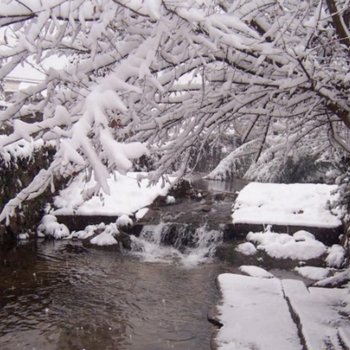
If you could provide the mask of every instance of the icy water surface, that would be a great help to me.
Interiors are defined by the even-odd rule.
[[[5,350],[21,349],[60,350],[71,350],[78,349],[95,350],[112,349],[155,350],[174,349],[201,350],[210,349],[210,341],[213,329],[207,320],[208,309],[215,305],[218,299],[215,279],[219,273],[223,272],[223,267],[220,263],[213,261],[189,267],[175,260],[164,262],[148,262],[139,257],[128,254],[124,255],[117,252],[83,248],[80,243],[58,241],[31,243],[0,251],[0,349]]]

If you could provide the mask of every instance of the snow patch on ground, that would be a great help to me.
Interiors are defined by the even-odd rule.
[[[100,190],[91,196],[86,197],[89,192],[93,192],[92,190],[96,185],[96,181],[90,180],[87,184],[82,173],[73,181],[69,187],[61,191],[59,195],[54,200],[54,205],[57,209],[53,213],[57,215],[111,215],[120,216],[124,214],[130,215],[149,205],[160,195],[165,196],[170,186],[169,182],[162,186],[163,182],[159,181],[156,185],[150,186],[148,179],[136,180],[142,173],[129,173],[125,175],[115,172],[113,177],[111,177],[107,180],[110,191],[110,195],[105,194]]]
[[[239,267],[239,269],[240,271],[245,274],[252,277],[263,278],[273,278],[274,276],[274,275],[262,268],[257,266],[249,265],[243,265]]]
[[[244,255],[251,256],[251,255],[255,255],[257,252],[257,250],[253,244],[249,242],[245,242],[238,245],[235,249],[238,252]]]
[[[294,270],[300,274],[302,276],[306,278],[311,279],[316,281],[321,280],[329,276],[330,270],[327,268],[318,267],[312,266],[304,266],[302,267],[296,267]]]
[[[250,183],[241,190],[234,204],[232,217],[233,223],[258,224],[292,225],[297,226],[315,227],[332,228],[341,226],[341,220],[343,213],[331,213],[329,206],[329,202],[336,200],[339,196],[334,193],[338,187],[337,185],[313,184],[281,184],[259,183]]]
[[[247,236],[247,240],[257,244],[257,249],[265,251],[270,256],[274,258],[281,259],[304,260],[308,260],[319,257],[325,253],[327,248],[324,244],[314,239],[313,235],[305,231],[298,231],[293,236],[283,233],[275,233],[268,230],[264,232],[255,232],[257,233],[250,232]]]

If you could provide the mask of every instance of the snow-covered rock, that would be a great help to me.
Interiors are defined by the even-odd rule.
[[[134,225],[132,220],[129,216],[124,214],[119,217],[118,218],[116,221],[117,226],[120,227],[126,227]]]
[[[239,267],[239,269],[240,271],[245,274],[252,277],[265,278],[273,278],[274,276],[274,275],[262,268],[257,266],[249,265],[243,265]]]
[[[167,196],[166,199],[166,204],[171,205],[169,204],[174,204],[176,202],[175,197],[171,196]]]
[[[103,231],[93,238],[90,241],[91,244],[99,246],[109,246],[118,244],[118,240],[114,237],[119,233],[117,226],[117,224],[113,223],[110,224],[105,226]]]
[[[90,243],[99,246],[107,246],[114,245],[118,244],[118,241],[108,232],[104,231],[98,235],[92,239],[91,238]]]
[[[29,239],[29,234],[27,233],[21,233],[18,235],[18,239],[21,240],[25,240]]]
[[[70,234],[69,229],[63,224],[61,224],[57,222],[57,218],[53,215],[46,215],[42,218],[41,223],[38,227],[37,231],[37,235],[40,237],[51,237],[57,239],[61,239],[68,238]]]
[[[249,256],[253,255],[257,253],[257,250],[254,245],[250,242],[246,242],[238,245],[235,249],[238,252],[245,255]]]
[[[318,267],[312,266],[303,266],[301,267],[295,267],[295,269],[294,270],[304,277],[310,279],[317,281],[325,278],[329,276],[330,270],[327,268]]]
[[[298,232],[293,236],[283,233],[276,233],[269,231],[263,232],[250,232],[247,236],[247,240],[256,243],[258,249],[263,250],[270,256],[274,258],[281,259],[308,260],[319,257],[325,253],[327,249],[324,244],[314,239],[312,235],[304,231]]]
[[[337,268],[343,267],[342,266],[344,262],[346,253],[344,248],[341,245],[335,244],[328,248],[327,252],[328,254],[325,260],[327,264],[327,266]]]

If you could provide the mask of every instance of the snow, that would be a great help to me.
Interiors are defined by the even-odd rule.
[[[152,203],[157,196],[166,194],[170,186],[169,182],[162,187],[162,183],[160,180],[156,185],[150,186],[148,179],[142,179],[139,183],[136,178],[143,173],[130,173],[123,175],[114,171],[114,176],[107,179],[107,181],[110,191],[109,195],[99,191],[90,198],[86,199],[84,195],[97,184],[92,178],[86,185],[84,182],[84,174],[80,174],[66,189],[62,190],[58,196],[54,198],[54,205],[57,209],[53,212],[58,215],[101,215],[112,216],[131,215],[139,210]]]
[[[91,242],[89,243],[99,246],[109,246],[118,244],[118,241],[116,240],[114,236],[118,233],[119,233],[116,223],[112,223],[108,225],[99,225],[99,227],[92,228],[93,233],[101,231],[103,231],[89,241]]]
[[[328,254],[325,260],[327,264],[327,266],[331,267],[338,268],[342,267],[343,264],[345,259],[346,254],[345,250],[341,245],[335,244],[328,248],[327,252]]]
[[[15,161],[18,159],[32,158],[33,152],[43,147],[44,143],[42,140],[38,140],[34,141],[31,138],[29,142],[23,139],[22,140],[15,142],[10,145],[0,148],[0,157],[2,157],[7,164],[11,160]],[[3,135],[0,135],[0,142],[7,137]]]
[[[262,268],[257,266],[249,265],[243,265],[239,267],[239,269],[240,271],[245,274],[252,277],[263,278],[273,278],[274,276],[274,275]]]
[[[217,332],[216,343],[219,350],[246,350],[257,349],[261,350],[282,349],[329,349],[340,350],[345,348],[340,344],[340,339],[347,347],[350,343],[350,324],[348,316],[350,312],[350,294],[349,289],[306,287],[303,282],[297,280],[281,279],[274,278],[264,279],[225,273],[218,276],[219,287],[222,293],[222,304],[218,306],[219,320],[224,326]],[[299,338],[305,340],[306,346],[302,346]]]
[[[341,285],[350,281],[350,268],[346,269],[346,270],[335,273],[334,276],[329,277],[319,281],[314,284],[316,286],[321,287],[325,287]]]
[[[257,250],[254,245],[250,242],[246,242],[238,245],[235,250],[240,253],[246,255],[252,255],[256,254]]]
[[[149,208],[142,208],[136,212],[135,215],[136,220],[140,220],[141,219],[146,215],[149,210]]]
[[[344,289],[336,288],[332,289],[311,287],[307,289],[304,284],[299,281],[293,280],[284,280],[283,285],[284,291],[289,299],[292,308],[298,315],[301,321],[302,332],[308,349],[323,349],[330,348],[335,350],[339,350],[343,349],[339,341],[338,334],[338,329],[342,328],[344,333],[350,334],[349,316],[345,317],[342,315],[349,315],[350,311],[349,303],[350,301],[350,294],[349,289]]]
[[[294,270],[304,277],[310,279],[317,281],[325,278],[329,276],[330,270],[327,268],[318,267],[312,266],[304,266],[300,267],[296,267]]]
[[[133,223],[132,219],[127,215],[124,214],[119,217],[118,218],[116,222],[117,226],[120,227],[124,227],[131,226]]]
[[[90,240],[90,243],[99,246],[108,246],[118,244],[118,241],[108,232],[104,231],[97,236]]]
[[[21,240],[25,240],[29,239],[29,234],[27,233],[21,233],[18,235],[18,239]]]
[[[219,350],[247,350],[251,349],[268,350],[277,349],[290,350],[303,349],[299,341],[297,328],[293,321],[283,296],[283,292],[281,284],[279,280],[275,278],[265,279],[231,274],[226,273],[219,275],[218,280],[222,295],[222,304],[218,307],[220,322],[224,325],[220,329],[216,338],[216,342]]]
[[[101,230],[105,228],[105,224],[103,223],[102,223],[98,225],[90,225],[86,226],[84,230],[79,231],[75,231],[71,233],[70,238],[74,239],[78,239],[83,240],[93,236],[97,229],[99,229]]]
[[[176,202],[175,197],[171,196],[167,196],[166,199],[166,204],[167,204],[171,205],[169,204],[174,204]]]
[[[283,233],[276,233],[269,230],[263,232],[255,232],[257,233],[250,232],[247,236],[247,240],[257,244],[257,249],[263,250],[270,256],[274,258],[281,259],[307,260],[319,257],[325,253],[327,249],[324,244],[314,239],[313,235],[305,231],[298,231],[293,236]]]
[[[233,223],[258,224],[292,225],[297,226],[333,228],[341,225],[341,213],[331,213],[328,206],[329,201],[333,201],[337,199],[338,195],[332,193],[337,189],[337,185],[313,184],[281,184],[259,183],[250,183],[241,190],[234,205],[232,217]]]
[[[42,219],[40,224],[37,229],[37,233],[39,237],[51,237],[56,239],[60,239],[69,238],[70,233],[68,228],[63,224],[58,224],[57,219],[54,215],[45,215]]]

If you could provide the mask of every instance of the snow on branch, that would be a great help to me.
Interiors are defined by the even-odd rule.
[[[348,30],[343,1],[312,2],[263,0],[242,0],[219,6],[217,1],[151,0],[54,0],[24,0],[2,2],[0,18],[0,78],[6,85],[20,66],[35,66],[43,77],[39,84],[24,88],[20,86],[6,102],[5,110],[0,111],[1,145],[5,146],[23,139],[50,140],[56,143],[55,169],[50,176],[72,176],[84,168],[90,168],[103,191],[108,192],[107,178],[112,170],[128,171],[137,157],[147,154],[153,159],[153,179],[159,178],[166,172],[185,173],[195,162],[205,140],[231,134],[240,139],[241,146],[209,176],[219,178],[236,163],[235,172],[244,169],[258,177],[266,173],[268,158],[274,166],[269,168],[277,171],[291,153],[300,154],[305,151],[313,157],[325,155],[328,146],[335,150],[340,142],[349,145],[350,111],[348,92],[350,88]],[[240,158],[249,159],[238,167]],[[337,125],[333,132],[328,121]],[[261,154],[259,161],[248,163]],[[34,185],[28,190],[38,193]]]

